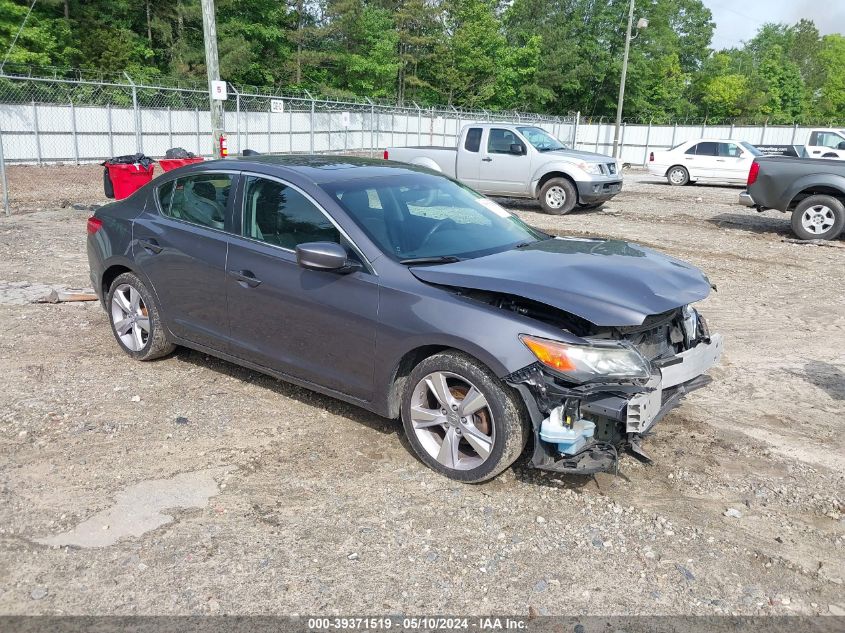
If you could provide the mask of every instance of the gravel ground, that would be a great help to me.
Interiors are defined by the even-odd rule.
[[[702,266],[719,289],[701,306],[712,327],[726,336],[726,353],[710,388],[696,392],[662,422],[644,447],[656,460],[651,467],[625,457],[618,476],[566,477],[535,472],[523,462],[486,486],[462,486],[434,474],[410,455],[398,423],[186,349],[155,363],[135,363],[119,352],[98,303],[34,304],[22,301],[53,287],[85,287],[88,283],[84,245],[86,212],[70,205],[101,202],[100,167],[10,168],[15,216],[0,220],[0,353],[4,385],[0,395],[0,608],[3,614],[405,613],[486,614],[845,614],[845,537],[842,424],[845,419],[845,250],[782,242],[790,236],[787,216],[772,211],[759,215],[736,204],[738,189],[706,186],[671,188],[640,173],[627,176],[625,191],[601,211],[579,212],[560,218],[542,215],[534,205],[507,203],[529,222],[560,234],[611,236],[647,244]]]

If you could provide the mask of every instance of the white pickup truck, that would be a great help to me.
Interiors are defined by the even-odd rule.
[[[538,199],[542,208],[546,213],[558,215],[566,214],[577,206],[584,208],[599,207],[622,190],[622,178],[618,160],[601,154],[571,150],[540,127],[488,123],[463,126],[457,148],[426,146],[422,147],[386,148],[383,158],[426,167],[455,178],[484,195]]]

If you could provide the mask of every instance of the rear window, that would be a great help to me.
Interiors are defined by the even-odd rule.
[[[482,134],[482,128],[472,128],[467,131],[464,148],[468,151],[476,153],[479,151]]]

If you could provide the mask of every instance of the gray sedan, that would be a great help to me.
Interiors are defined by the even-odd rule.
[[[643,247],[619,241],[552,237],[530,227],[503,208],[457,182],[423,168],[396,163],[339,157],[255,157],[201,163],[166,173],[125,200],[102,207],[87,223],[91,280],[110,318],[113,333],[122,350],[139,361],[154,360],[183,345],[355,404],[388,418],[401,418],[411,445],[424,464],[449,477],[466,482],[482,482],[505,470],[533,441],[532,466],[557,472],[588,473],[614,468],[623,448],[645,456],[640,438],[689,391],[708,383],[704,372],[718,361],[722,343],[691,304],[707,297],[711,284],[697,268]]]

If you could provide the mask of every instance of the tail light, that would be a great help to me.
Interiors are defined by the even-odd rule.
[[[751,166],[749,172],[747,180],[747,187],[755,183],[757,179],[759,172],[759,162],[754,161]]]
[[[383,153],[383,159],[385,160],[389,160],[389,153],[387,149],[385,149]]]
[[[654,162],[655,158],[654,157],[654,152],[650,152],[649,159],[650,162]]]
[[[87,232],[90,236],[96,233],[101,229],[103,223],[102,220],[94,216],[90,216],[87,221]]]

